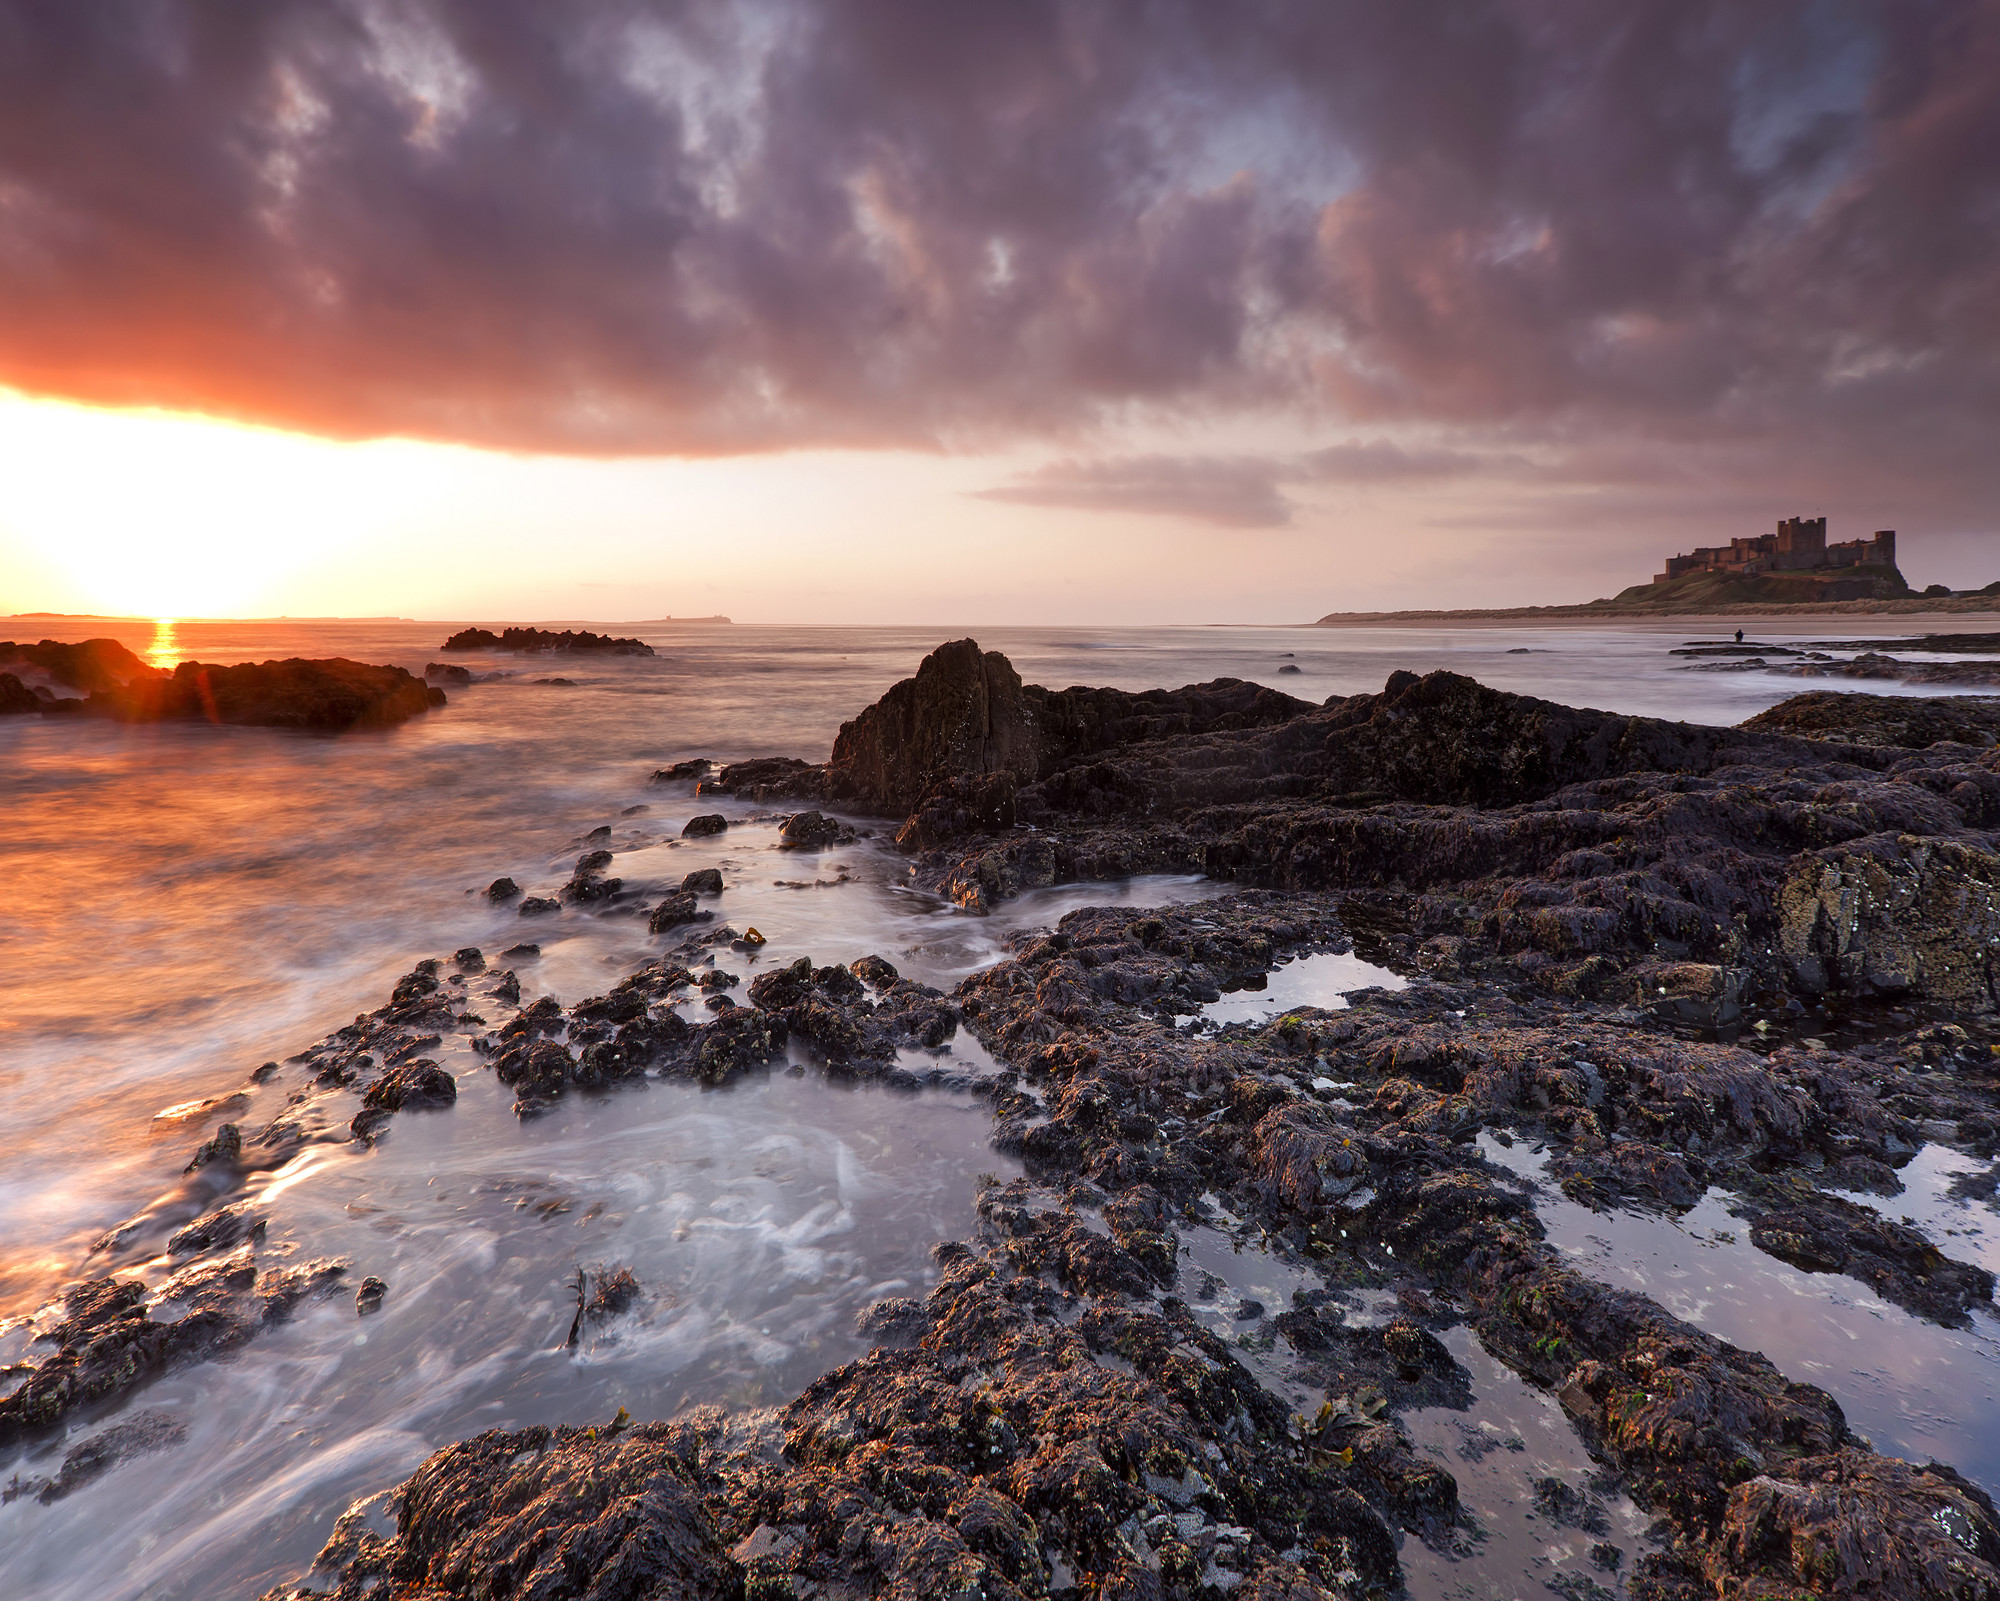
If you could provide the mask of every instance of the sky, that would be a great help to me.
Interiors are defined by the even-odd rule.
[[[1912,583],[1986,584],[2000,563],[2000,0],[1444,0],[1419,6],[1371,0],[737,0],[0,0],[0,611],[627,619],[715,613],[772,622],[1290,622],[1337,609],[1580,602],[1650,578],[1664,554],[1820,514],[1837,540],[1893,526]]]

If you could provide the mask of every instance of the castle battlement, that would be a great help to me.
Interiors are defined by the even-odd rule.
[[[1776,572],[1820,572],[1859,567],[1894,568],[1896,564],[1895,530],[1881,530],[1869,538],[1829,544],[1826,538],[1826,518],[1793,518],[1778,521],[1775,534],[1734,538],[1728,546],[1700,547],[1688,553],[1669,557],[1653,583],[1664,583],[1691,572],[1713,572],[1744,576]]]

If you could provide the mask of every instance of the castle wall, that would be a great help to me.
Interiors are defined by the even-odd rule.
[[[1697,570],[1749,575],[1770,571],[1820,571],[1861,566],[1892,567],[1896,564],[1895,530],[1881,530],[1871,538],[1828,544],[1825,517],[1811,519],[1793,518],[1778,522],[1774,535],[1734,537],[1728,546],[1699,547],[1688,553],[1668,557],[1653,583],[1663,583]]]

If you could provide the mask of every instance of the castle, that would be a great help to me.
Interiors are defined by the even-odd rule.
[[[1896,569],[1895,530],[1878,531],[1873,537],[1828,545],[1826,538],[1826,518],[1791,518],[1778,522],[1775,535],[1734,538],[1728,546],[1700,547],[1687,554],[1669,557],[1653,583],[1664,583],[1691,572],[1705,571],[1744,576],[1773,572],[1812,571],[1859,567]]]

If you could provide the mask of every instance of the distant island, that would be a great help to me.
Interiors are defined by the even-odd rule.
[[[1613,597],[1579,604],[1488,609],[1328,613],[1316,626],[1344,626],[1385,621],[1478,620],[1497,621],[1587,619],[1629,615],[1842,614],[1984,611],[2000,609],[2000,580],[1969,592],[1934,584],[1920,592],[1908,585],[1897,564],[1895,530],[1879,530],[1869,537],[1828,544],[1826,519],[1792,517],[1778,522],[1774,534],[1733,538],[1727,546],[1700,547],[1665,559],[1663,569],[1649,583],[1633,585]]]
[[[586,630],[564,630],[559,632],[530,627],[505,627],[498,635],[487,629],[472,626],[452,635],[439,648],[445,652],[493,651],[543,655],[548,653],[653,656],[652,647],[637,639],[602,635]]]

